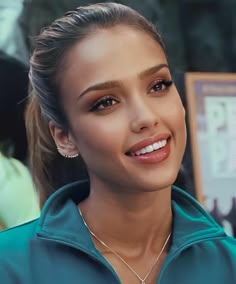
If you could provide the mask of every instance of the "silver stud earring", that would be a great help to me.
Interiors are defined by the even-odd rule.
[[[58,151],[63,157],[68,158],[75,158],[79,156],[79,154],[78,153],[71,155],[67,155],[61,152],[61,150],[58,146],[57,149]]]

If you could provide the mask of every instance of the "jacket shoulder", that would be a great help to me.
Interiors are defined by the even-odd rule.
[[[221,242],[220,242],[223,248],[224,247],[229,253],[229,254],[233,256],[235,263],[236,265],[236,239],[230,236],[225,237]]]
[[[21,225],[4,230],[0,232],[0,254],[1,254],[5,251],[13,250],[24,247],[28,244],[30,239],[35,236],[38,223],[38,219],[37,219],[30,221]]]

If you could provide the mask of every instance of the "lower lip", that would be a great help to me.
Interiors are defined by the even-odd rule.
[[[147,164],[152,164],[159,163],[165,160],[169,157],[170,153],[170,142],[168,138],[167,144],[162,148],[158,150],[152,152],[137,156],[128,156],[131,158],[139,162]]]

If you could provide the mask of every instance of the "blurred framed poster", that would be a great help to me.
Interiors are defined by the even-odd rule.
[[[194,175],[195,179],[196,197],[205,206],[208,211],[212,211],[216,205],[224,215],[228,214],[236,200],[236,74],[222,73],[185,73],[185,83],[187,96],[190,132],[191,136],[190,138],[192,147]]]

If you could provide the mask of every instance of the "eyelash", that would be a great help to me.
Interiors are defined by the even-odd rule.
[[[91,111],[101,111],[112,106],[118,102],[118,101],[113,98],[114,97],[108,96],[106,96],[95,102],[90,110]],[[160,80],[156,81],[149,92],[151,93],[157,92],[161,92],[168,88],[172,85],[173,81],[171,80]],[[152,92],[150,91],[157,86],[161,87],[161,89],[155,90]],[[106,106],[104,106],[108,101],[111,103]],[[101,109],[100,107],[103,105],[103,106]]]
[[[106,108],[110,107],[116,103],[113,103],[114,102],[118,103],[116,102],[118,101],[114,99],[114,98],[110,96],[106,96],[102,98],[94,103],[90,111],[100,111]],[[111,105],[104,106],[109,100],[110,102],[113,101]],[[103,104],[103,108],[98,108],[102,106]]]
[[[150,91],[150,92],[152,93],[151,91],[154,87],[159,86],[161,86],[161,89],[155,90],[153,91],[155,92],[159,92],[164,91],[164,90],[169,88],[173,83],[173,81],[171,80],[159,80],[155,82]]]

